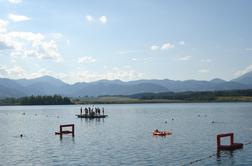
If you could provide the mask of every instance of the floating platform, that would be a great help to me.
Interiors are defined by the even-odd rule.
[[[79,118],[85,118],[89,119],[100,118],[105,118],[109,116],[107,115],[94,115],[80,114],[75,115]]]

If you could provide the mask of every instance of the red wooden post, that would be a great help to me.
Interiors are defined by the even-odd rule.
[[[221,144],[220,139],[221,138],[220,135],[217,135],[217,148],[219,148]]]
[[[221,138],[226,137],[230,137],[230,145],[233,145],[234,139],[234,134],[232,133],[227,133],[225,134],[221,134],[217,135],[217,149],[221,148],[222,147],[221,142]]]
[[[230,133],[230,145],[233,145],[234,143],[234,134],[232,133]]]
[[[62,131],[62,126],[60,124],[60,138],[62,138],[63,132],[62,134],[63,129]]]
[[[74,125],[72,125],[72,137],[74,137],[74,131],[75,133]]]

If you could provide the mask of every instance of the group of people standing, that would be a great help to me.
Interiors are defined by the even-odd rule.
[[[84,111],[84,114],[87,115],[93,116],[97,115],[101,115],[101,111],[104,116],[104,109],[102,106],[102,110],[98,107],[93,108],[87,107],[89,108],[85,107],[83,110],[82,107],[81,106],[80,111],[80,115],[83,115],[83,111]]]

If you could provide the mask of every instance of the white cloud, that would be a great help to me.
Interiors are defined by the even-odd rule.
[[[24,78],[31,79],[47,75],[57,78],[70,83],[81,82],[88,82],[95,81],[103,79],[111,80],[118,79],[126,81],[131,80],[142,79],[144,74],[136,71],[129,66],[117,67],[110,68],[106,66],[101,72],[94,72],[86,70],[77,69],[73,72],[61,73],[63,72],[56,72],[48,70],[44,68],[39,69],[35,72],[25,70],[25,69],[20,66],[16,65],[12,66],[1,66],[0,64],[0,76],[9,78],[16,79]]]
[[[236,76],[240,76],[252,71],[252,64],[250,65],[245,68],[241,70],[239,70],[236,72],[235,73]]]
[[[181,45],[185,45],[185,42],[184,41],[180,41],[179,44]]]
[[[63,35],[60,33],[50,33],[50,37],[53,39],[58,40],[61,38],[62,38]]]
[[[197,72],[204,73],[209,73],[210,72],[209,69],[201,69]]]
[[[104,74],[103,75],[103,79],[113,79],[130,80],[140,78],[142,75],[142,73],[139,73],[132,69],[128,67],[123,67],[125,68],[114,68],[110,71],[108,71]]]
[[[13,57],[32,57],[40,59],[52,59],[57,61],[61,61],[62,59],[60,54],[58,51],[58,46],[57,41],[52,39],[53,38],[46,39],[48,38],[40,33],[24,32],[9,32],[7,33],[1,33],[0,36],[0,42],[5,43],[8,47],[12,48],[10,51],[10,55]]]
[[[154,51],[157,50],[165,50],[170,49],[175,47],[175,45],[168,42],[169,43],[165,43],[160,46],[158,45],[152,45],[150,48],[150,50]]]
[[[67,47],[68,46],[70,46],[71,42],[70,44],[70,40],[66,40]]]
[[[128,50],[130,51],[119,51],[118,54],[122,55],[126,54],[135,53],[137,51],[133,50]]]
[[[97,22],[103,23],[101,24],[105,24],[109,21],[108,20],[107,16],[100,16],[98,20],[98,18],[94,18],[94,17],[90,15],[86,15],[85,17],[86,21],[90,23],[98,21]]]
[[[22,76],[29,79],[39,77],[46,75],[49,75],[60,79],[69,83],[82,82],[90,82],[99,80],[104,79],[111,80],[118,79],[126,81],[131,80],[144,78],[143,77],[144,74],[136,71],[129,66],[117,67],[110,68],[106,66],[104,66],[104,68],[102,72],[96,72],[90,71],[83,69],[76,69],[75,72],[61,73],[59,73],[51,71],[44,69],[40,69],[39,71],[35,72],[27,72]],[[0,68],[0,75],[1,73],[1,66]]]
[[[14,79],[18,79],[22,78],[31,79],[44,76],[47,75],[60,79],[64,80],[65,81],[71,81],[71,79],[73,78],[69,77],[73,75],[73,73],[69,74],[65,73],[51,71],[44,68],[42,68],[38,70],[35,72],[28,71],[22,67],[18,65],[15,64],[11,66],[1,66],[0,64],[0,76],[3,77]]]
[[[136,63],[136,61],[142,63],[148,63],[152,61],[152,57],[147,57],[143,58],[131,58],[131,61],[135,61]]]
[[[252,51],[252,48],[246,48],[246,51]]]
[[[17,78],[24,77],[25,75],[25,70],[20,66],[15,65],[11,67],[4,66],[0,66],[0,75],[5,77],[12,78]]]
[[[7,54],[11,55],[11,57],[32,57],[40,59],[52,59],[57,61],[58,62],[62,60],[62,58],[59,52],[58,51],[58,47],[57,40],[60,38],[61,34],[59,33],[52,33],[46,36],[40,33],[24,32],[8,32],[7,30],[7,26],[8,22],[3,20],[0,20],[0,46],[2,49],[2,51],[6,51]]]
[[[170,43],[164,43],[161,48],[163,50],[171,49],[172,48],[176,46]]]
[[[93,17],[90,15],[86,15],[85,18],[89,23],[90,21],[90,23],[95,21]]]
[[[202,59],[201,62],[210,63],[212,62],[212,60],[207,58],[208,59]]]
[[[159,50],[160,48],[160,46],[154,45],[153,44],[150,48],[150,50],[155,51],[155,50]]]
[[[78,63],[92,63],[96,62],[96,59],[90,56],[83,56],[85,57],[81,57],[78,59]]]
[[[0,52],[1,50],[12,49],[12,47],[10,47],[3,42],[0,41]]]
[[[143,73],[140,73],[132,69],[128,66],[123,66],[125,67],[120,67],[109,68],[111,69],[106,68],[106,71],[103,73],[91,72],[86,70],[84,71],[77,72],[76,76],[77,74],[78,81],[82,82],[83,81],[87,82],[100,80],[103,79],[111,80],[118,79],[126,81],[130,80],[139,79],[143,77]]]
[[[28,16],[13,14],[9,14],[8,17],[9,19],[15,22],[18,22],[30,20],[32,18],[26,17]]]
[[[63,81],[67,80],[68,76],[68,74],[64,73],[51,71],[44,68],[42,68],[36,72],[27,72],[25,78],[31,79],[44,76],[46,75],[54,77],[60,79],[65,80]]]
[[[7,30],[8,21],[7,21],[0,19],[0,34],[2,32],[6,32]]]
[[[10,76],[11,75],[14,76],[21,77],[25,74],[25,70],[21,67],[20,66],[16,66],[12,68],[11,67],[8,71]]]
[[[108,20],[107,17],[107,16],[101,16],[99,19],[101,23],[106,24]]]
[[[178,58],[177,59],[177,60],[182,61],[186,61],[190,59],[192,57],[190,56],[186,56]]]
[[[0,66],[0,76],[3,77],[7,75],[8,75],[8,73],[6,69],[2,66]]]
[[[8,0],[10,3],[17,4],[22,2],[22,0]]]

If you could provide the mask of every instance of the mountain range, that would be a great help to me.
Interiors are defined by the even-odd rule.
[[[50,76],[45,76],[33,79],[19,79],[17,80],[5,78],[0,78],[0,98],[15,97],[19,97],[35,95],[52,95],[56,94],[64,96],[73,97],[93,96],[110,95],[130,95],[138,93],[142,93],[151,92],[155,93],[162,92],[169,92],[198,91],[206,91],[227,90],[248,89],[252,89],[252,72],[249,72],[235,79],[228,81],[223,80],[217,78],[209,81],[191,80],[179,81],[166,79],[162,80],[153,79],[151,80],[141,80],[129,81],[125,82],[120,80],[101,80],[93,82],[81,82],[73,84],[69,84]]]

